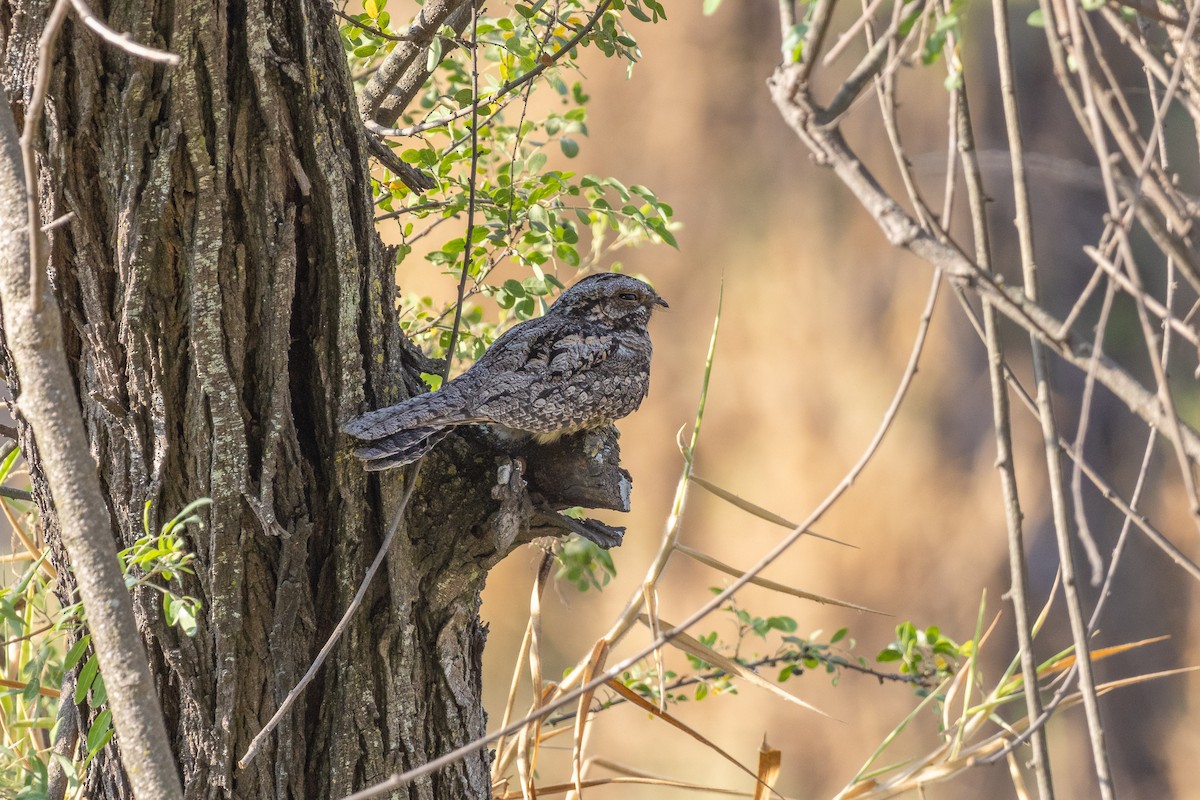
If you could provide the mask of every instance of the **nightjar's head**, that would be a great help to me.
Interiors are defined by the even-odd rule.
[[[586,277],[579,281],[562,294],[552,306],[553,313],[604,323],[622,329],[645,327],[655,306],[669,307],[667,303],[646,283],[638,279],[618,273],[602,273]]]

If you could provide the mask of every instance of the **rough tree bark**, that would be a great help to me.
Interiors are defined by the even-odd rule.
[[[139,618],[187,798],[334,798],[428,759],[485,732],[479,679],[485,632],[477,614],[486,571],[518,543],[559,528],[553,510],[573,504],[549,484],[529,490],[523,460],[499,456],[479,437],[451,439],[427,460],[387,568],[317,679],[245,770],[236,761],[307,667],[357,588],[399,498],[403,475],[368,478],[336,434],[339,421],[420,390],[419,365],[396,327],[394,261],[376,236],[368,179],[369,151],[333,17],[325,2],[115,0],[92,6],[112,27],[183,58],[174,70],[140,61],[103,43],[71,18],[60,38],[47,105],[40,173],[45,218],[74,217],[51,233],[50,281],[64,312],[64,335],[113,524],[123,548],[141,535],[142,507],[152,501],[157,524],[197,497],[213,498],[207,527],[189,543],[198,556],[193,592],[205,603],[199,635],[189,639],[164,624],[155,596],[137,597]],[[0,6],[2,76],[19,122],[24,115],[40,34],[51,0],[9,0]],[[582,471],[577,479],[543,468],[548,481],[606,485],[592,505],[623,506],[628,477],[615,466],[615,441],[607,434],[574,441],[604,457],[563,459]],[[485,752],[410,788],[412,798],[490,797]],[[131,797],[114,746],[89,771],[87,797]],[[33,442],[26,441],[36,495],[52,548],[57,538],[55,518]]]

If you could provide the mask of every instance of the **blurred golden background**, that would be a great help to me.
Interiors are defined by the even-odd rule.
[[[804,519],[857,460],[878,426],[905,368],[933,272],[927,265],[892,248],[834,175],[813,165],[772,104],[764,82],[780,59],[777,5],[757,0],[724,4],[713,17],[702,17],[699,3],[675,4],[666,23],[634,27],[645,57],[627,81],[622,66],[593,57],[585,65],[590,131],[577,158],[557,166],[648,185],[677,211],[679,252],[662,245],[617,254],[625,270],[647,276],[672,305],[651,324],[656,349],[651,394],[639,412],[621,423],[623,458],[635,481],[632,513],[598,515],[629,530],[615,557],[619,575],[602,593],[552,585],[544,599],[543,670],[552,679],[585,655],[641,581],[660,540],[682,466],[675,433],[693,420],[714,313],[724,281],[724,312],[696,469],[699,475],[793,520]],[[959,642],[972,638],[982,601],[987,621],[1002,615],[981,662],[985,681],[995,681],[1015,652],[1005,538],[984,352],[948,288],[943,288],[914,386],[879,453],[850,491],[815,528],[860,549],[805,539],[766,572],[773,580],[885,611],[886,618],[820,606],[749,587],[737,602],[753,614],[794,616],[801,635],[847,627],[867,661],[892,640],[898,621],[935,626]],[[918,701],[911,688],[847,673],[836,688],[816,670],[783,685],[836,719],[802,711],[754,687],[674,707],[672,712],[753,768],[762,738],[784,751],[779,790],[788,797],[819,798],[835,795]],[[1019,23],[1030,9],[1015,9],[1013,30],[1033,184],[1038,255],[1047,291],[1085,281],[1090,273],[1078,248],[1095,237],[1104,206],[1072,119],[1064,117],[1040,32]],[[1194,777],[1200,730],[1190,718],[1200,681],[1184,676],[1123,689],[1101,699],[1118,794],[1125,797],[1198,797]],[[1133,532],[1096,642],[1099,647],[1167,633],[1172,639],[1099,664],[1098,681],[1200,662],[1193,588],[1182,572]],[[752,780],[686,736],[626,705],[598,716],[586,752],[660,775],[752,792]],[[510,556],[491,576],[482,609],[490,625],[485,680],[493,729],[498,723],[527,616],[537,553],[531,549]],[[1058,564],[1043,483],[1045,468],[1037,422],[1014,403],[1016,448],[1035,610],[1045,601]],[[693,486],[682,526],[682,542],[736,566],[749,567],[784,534]],[[944,180],[946,95],[941,67],[901,70],[901,123],[920,179],[935,188]],[[991,51],[989,11],[967,12],[967,79],[984,164],[1007,164],[998,95],[989,88]],[[1128,497],[1147,433],[1106,396],[1097,396],[1088,457]],[[1053,773],[1060,797],[1091,797],[1095,789],[1082,709],[1057,715],[1048,726]],[[662,619],[678,622],[730,579],[678,555],[670,563],[658,594]],[[1160,451],[1145,506],[1162,531],[1194,557],[1200,555],[1171,459]],[[851,113],[848,130],[883,181],[895,181],[875,102],[869,97]],[[1015,796],[1003,762],[927,789],[930,798]],[[924,711],[880,761],[880,766],[923,754],[936,747],[938,719]],[[569,780],[570,735],[546,743],[537,766],[542,784]],[[1058,363],[1062,431],[1073,437],[1081,375]],[[1071,644],[1061,594],[1036,648],[1043,660]],[[1102,503],[1089,504],[1089,521],[1107,557],[1121,523]],[[633,799],[699,795],[674,789],[621,786],[589,790],[584,794]],[[1010,220],[1006,166],[986,173],[997,224]],[[729,614],[718,613],[690,631],[736,638]],[[1010,329],[1010,357],[1026,379],[1028,340]],[[997,264],[1014,264],[1015,242],[996,242]],[[740,654],[769,653],[776,645],[750,637]],[[683,672],[686,661],[670,652],[667,666]],[[517,709],[529,708],[528,676]],[[629,638],[638,647],[650,640],[644,630]]]

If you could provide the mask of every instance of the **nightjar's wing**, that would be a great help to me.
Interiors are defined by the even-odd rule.
[[[649,337],[594,324],[545,316],[515,328],[496,342],[471,372],[487,366],[488,381],[471,394],[479,400],[468,405],[468,413],[511,428],[538,434],[597,426],[627,415],[636,408],[648,389]]]

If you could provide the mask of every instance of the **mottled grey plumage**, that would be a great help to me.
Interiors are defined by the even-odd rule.
[[[545,442],[576,431],[603,426],[636,410],[648,391],[651,344],[647,327],[653,308],[668,305],[645,282],[614,272],[585,277],[562,294],[543,317],[520,323],[503,334],[471,368],[436,391],[352,419],[341,427],[346,434],[369,443],[354,452],[372,472],[406,464],[423,456],[455,426],[485,423]]]

